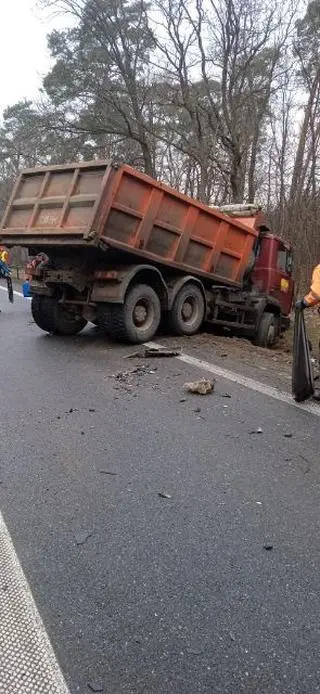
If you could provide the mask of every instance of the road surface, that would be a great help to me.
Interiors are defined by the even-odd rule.
[[[111,344],[92,329],[73,339],[61,339],[41,333],[31,321],[29,302],[17,296],[12,308],[1,293],[1,367],[0,507],[18,557],[70,693],[100,691],[106,694],[308,694],[320,691],[319,641],[320,637],[320,552],[319,548],[320,502],[319,416],[235,382],[218,377],[214,394],[205,397],[185,395],[183,383],[213,374],[176,359],[151,360],[125,359],[133,348]],[[200,356],[215,365],[219,360],[212,348],[203,348]],[[39,690],[4,687],[0,673],[0,693],[9,694]]]

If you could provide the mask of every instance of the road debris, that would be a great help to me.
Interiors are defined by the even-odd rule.
[[[263,429],[260,427],[255,430],[250,431],[249,434],[251,435],[255,435],[259,434],[258,435],[263,433]]]
[[[195,408],[193,411],[196,413],[200,413],[201,412],[201,408],[199,407]]]
[[[118,474],[118,473],[111,471],[103,469],[100,469],[99,472],[100,474],[104,474],[112,476],[117,476]]]
[[[266,544],[263,546],[264,550],[268,551],[272,551],[273,549],[273,545],[269,544]]]
[[[84,545],[87,541],[92,535],[92,532],[84,531],[79,531],[79,532],[75,534],[75,539],[77,546]]]
[[[161,498],[166,499],[171,499],[172,497],[168,493],[162,492],[158,492],[158,496]]]
[[[187,398],[182,398],[178,401],[181,403],[187,402]]]
[[[103,685],[102,680],[97,680],[93,682],[89,682],[88,685],[89,690],[94,693],[99,693],[103,692]]]
[[[89,408],[88,412],[89,410],[89,413],[94,413],[96,411],[95,408]]]
[[[127,355],[123,358],[129,359],[130,358],[151,358],[155,357],[158,358],[175,357],[180,356],[181,352],[178,350],[172,350],[165,348],[146,348],[146,349]]]
[[[293,436],[293,434],[291,433],[285,433],[284,436],[286,438],[292,438]]]
[[[200,380],[184,384],[184,389],[193,394],[206,395],[214,392],[215,380],[200,379]]]
[[[220,397],[224,398],[231,399],[232,396],[228,393],[224,393],[226,394],[221,394]]]

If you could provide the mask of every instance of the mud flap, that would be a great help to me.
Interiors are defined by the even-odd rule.
[[[292,376],[292,392],[294,399],[298,402],[302,402],[313,395],[314,391],[314,383],[309,344],[307,336],[303,311],[297,308],[295,314],[294,332],[293,353]]]
[[[14,296],[13,289],[12,280],[10,276],[9,276],[5,279],[7,279],[7,283],[8,299],[10,303],[13,303],[14,301]]]

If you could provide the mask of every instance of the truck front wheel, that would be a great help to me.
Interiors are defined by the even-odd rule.
[[[185,335],[189,336],[195,334],[200,328],[203,322],[205,313],[205,303],[203,295],[200,288],[196,284],[188,283],[178,293],[174,300],[172,308],[169,312],[168,317],[169,326],[172,332],[177,335]]]
[[[160,323],[161,315],[161,306],[159,297],[152,287],[144,284],[138,284],[129,288],[123,305],[110,304],[109,327],[109,332],[111,336],[120,341],[129,342],[135,344],[139,344],[151,340],[157,332]]]
[[[253,342],[256,346],[267,347],[271,348],[276,344],[279,334],[279,317],[271,312],[264,312],[261,318],[259,326]]]

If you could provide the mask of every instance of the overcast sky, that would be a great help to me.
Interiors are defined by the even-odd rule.
[[[31,98],[37,95],[37,91],[41,84],[41,77],[45,75],[50,65],[49,55],[46,44],[46,35],[56,26],[63,26],[63,19],[52,18],[37,6],[37,0],[0,0],[0,24],[1,28],[0,39],[0,117],[4,108],[26,97]]]

